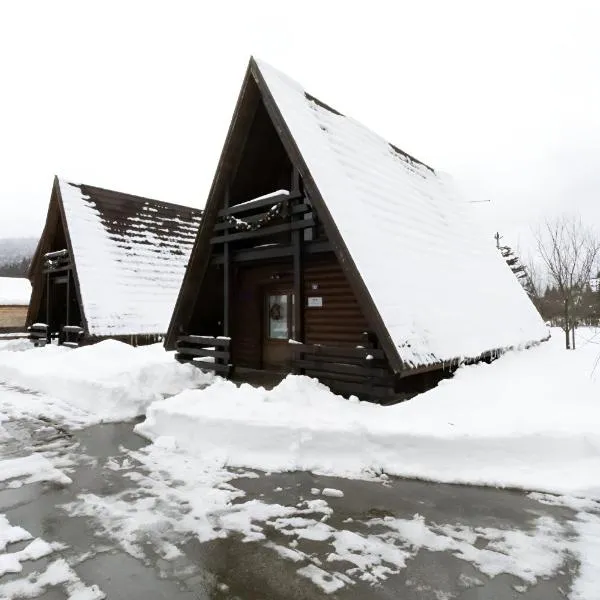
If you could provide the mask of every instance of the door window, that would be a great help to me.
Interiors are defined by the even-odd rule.
[[[276,340],[287,340],[290,336],[290,294],[270,294],[267,296],[268,320],[268,338]]]

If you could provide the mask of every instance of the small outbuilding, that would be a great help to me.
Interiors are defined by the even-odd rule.
[[[304,90],[299,84],[267,64],[251,59],[205,208],[205,212],[166,339],[166,348],[178,350],[177,358],[241,379],[260,380],[262,374],[303,373],[317,378],[338,392],[389,403],[431,386],[458,364],[492,357],[506,349],[534,344],[549,336],[541,317],[504,261],[470,218],[472,207],[455,192],[451,180]]]
[[[110,337],[137,344],[155,341],[166,332],[202,215],[201,210],[55,178],[45,226],[29,271],[32,293],[27,322],[36,335],[69,343],[87,343]]]
[[[11,333],[24,331],[25,325],[31,294],[31,284],[26,278],[10,277],[0,277],[0,333]]]

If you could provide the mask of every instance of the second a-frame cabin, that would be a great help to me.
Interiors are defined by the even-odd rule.
[[[178,360],[193,362],[226,375],[259,382],[259,372],[303,373],[317,378],[337,392],[387,402],[427,388],[460,362],[490,357],[503,350],[539,342],[547,337],[547,329],[528,297],[494,247],[476,229],[468,214],[474,208],[455,195],[451,183],[427,166],[308,93],[296,82],[264,63],[251,59],[208,199],[204,215],[166,339],[168,349],[178,348]]]
[[[110,337],[136,344],[154,341],[166,332],[201,218],[201,211],[188,207],[67,181],[55,177],[45,226],[29,271],[32,293],[27,320],[32,336],[42,343],[57,337],[59,342],[74,345],[96,341]]]

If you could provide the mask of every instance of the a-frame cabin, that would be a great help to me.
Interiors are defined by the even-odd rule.
[[[44,343],[54,338],[71,346],[111,337],[136,344],[155,341],[166,332],[203,211],[188,207],[81,184],[75,184],[55,177],[45,225],[29,271],[32,293],[27,319],[32,336]]]
[[[206,205],[205,212],[166,339],[166,348],[178,350],[178,360],[190,361],[228,376],[258,381],[257,373],[303,373],[318,378],[337,392],[387,402],[427,388],[460,362],[493,356],[503,349],[535,343],[548,337],[539,314],[495,248],[474,227],[468,211],[474,209],[455,194],[449,181],[381,137],[305,92],[301,86],[267,64],[251,59]]]

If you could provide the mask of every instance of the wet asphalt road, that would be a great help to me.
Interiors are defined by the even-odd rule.
[[[14,437],[8,442],[0,442],[0,457],[20,456],[39,449],[74,458],[69,474],[74,483],[66,487],[50,483],[31,483],[14,490],[0,482],[0,513],[5,513],[11,523],[23,526],[35,536],[67,544],[61,552],[84,582],[97,584],[111,599],[145,600],[180,599],[300,600],[324,597],[324,593],[308,579],[297,576],[297,563],[281,558],[261,542],[243,542],[238,534],[200,544],[195,538],[181,539],[183,555],[172,562],[162,559],[149,541],[142,557],[136,558],[123,551],[117,540],[99,535],[97,523],[92,518],[68,516],[60,506],[75,500],[81,492],[108,496],[136,485],[120,472],[106,468],[107,459],[127,457],[128,451],[144,447],[145,441],[132,433],[132,424],[99,425],[73,433],[50,427],[44,440],[33,432],[40,424],[24,420],[3,424]],[[232,483],[247,494],[243,501],[259,497],[263,502],[296,505],[300,499],[310,497],[312,488],[333,487],[344,491],[344,498],[328,497],[327,502],[334,509],[329,524],[347,529],[366,519],[392,516],[410,519],[417,512],[438,523],[461,523],[469,526],[528,530],[532,516],[548,515],[560,522],[572,520],[575,514],[570,509],[540,504],[523,493],[482,488],[433,484],[409,480],[393,480],[386,484],[321,477],[306,473],[287,473],[237,479]],[[568,560],[554,577],[523,588],[522,581],[511,575],[483,576],[472,564],[447,553],[421,549],[400,572],[373,586],[358,580],[328,596],[343,599],[373,599],[442,600],[457,598],[468,600],[551,600],[564,598],[577,571],[576,559]],[[0,584],[44,568],[55,555],[46,559],[24,562],[22,574],[0,576]],[[280,531],[264,527],[268,540],[277,543],[286,543],[285,535]],[[51,589],[39,598],[50,600],[67,598],[63,590]],[[323,552],[318,543],[307,541],[302,550],[318,554]],[[24,547],[22,543],[10,545],[11,552]]]

